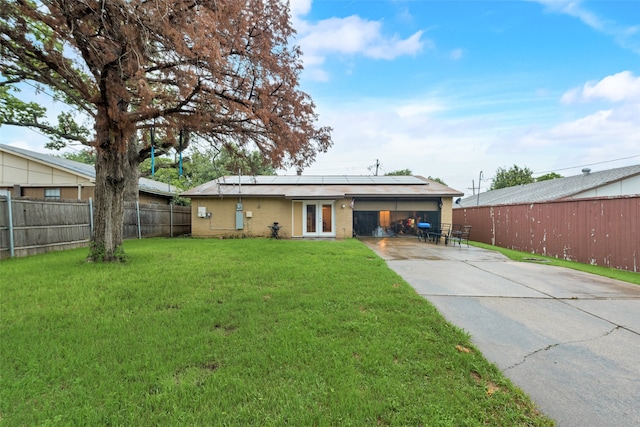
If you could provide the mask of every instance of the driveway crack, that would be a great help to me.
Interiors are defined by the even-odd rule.
[[[535,350],[524,356],[522,360],[504,369],[506,371],[517,367],[525,363],[529,357],[533,356],[541,352],[546,351],[559,346],[569,344],[579,343],[591,341],[603,338],[609,335],[615,331],[619,329],[625,329],[620,326],[615,326],[610,330],[598,336],[586,339],[563,342],[551,344],[543,348]]]

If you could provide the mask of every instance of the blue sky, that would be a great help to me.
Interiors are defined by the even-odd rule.
[[[499,167],[528,166],[536,175],[554,170],[565,176],[578,174],[584,166],[599,170],[640,163],[640,1],[520,0],[503,1],[292,0],[291,7],[305,63],[301,88],[314,98],[322,123],[333,127],[334,146],[328,153],[319,155],[316,163],[306,170],[305,174],[369,174],[377,158],[382,165],[379,174],[407,168],[415,174],[438,177],[454,188],[471,195],[472,180],[477,187],[479,174],[483,170],[483,192]]]
[[[505,0],[501,1],[399,0],[291,0],[293,23],[298,33],[295,41],[303,49],[305,66],[300,87],[315,100],[322,125],[333,126],[334,146],[303,173],[371,175],[377,159],[381,163],[379,174],[407,168],[417,175],[440,177],[450,186],[469,195],[473,181],[477,188],[479,173],[483,171],[482,191],[486,190],[498,167],[527,166],[537,175],[552,171],[568,176],[578,174],[586,165],[594,171],[640,163],[640,0]],[[5,128],[0,128],[0,142],[42,152],[45,139],[34,131]]]

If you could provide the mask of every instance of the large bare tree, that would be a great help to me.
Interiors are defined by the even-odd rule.
[[[166,146],[177,145],[180,130],[220,145],[232,144],[242,149],[257,150],[276,167],[293,166],[301,169],[314,161],[316,153],[326,151],[331,145],[330,128],[319,126],[312,99],[299,89],[299,75],[302,68],[299,48],[291,43],[295,33],[290,23],[288,1],[279,0],[0,0],[0,64],[3,77],[0,94],[13,102],[1,118],[3,123],[36,127],[59,138],[83,142],[96,148],[96,224],[89,259],[97,261],[114,261],[122,258],[123,196],[126,188],[137,182],[137,166],[150,152],[149,134],[152,128]],[[94,128],[91,135],[83,134],[72,116],[63,117],[55,126],[39,121],[37,114],[22,114],[26,105],[6,89],[26,81],[34,82],[50,89],[68,104],[74,105],[90,117]]]

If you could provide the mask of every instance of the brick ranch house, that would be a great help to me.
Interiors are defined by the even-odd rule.
[[[180,194],[192,200],[192,236],[202,237],[271,236],[271,225],[278,223],[280,236],[286,238],[349,238],[353,236],[368,236],[415,235],[418,222],[451,223],[453,198],[463,196],[461,192],[420,176],[295,176],[225,176]]]

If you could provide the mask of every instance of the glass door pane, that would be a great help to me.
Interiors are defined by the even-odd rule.
[[[316,236],[321,237],[335,237],[335,209],[333,201],[326,201],[312,201],[303,203],[303,235],[311,237]]]
[[[322,233],[332,233],[333,231],[332,222],[333,218],[332,211],[332,204],[322,204]]]
[[[306,233],[315,233],[317,229],[316,228],[317,217],[316,216],[316,209],[317,209],[315,204],[306,204]]]

